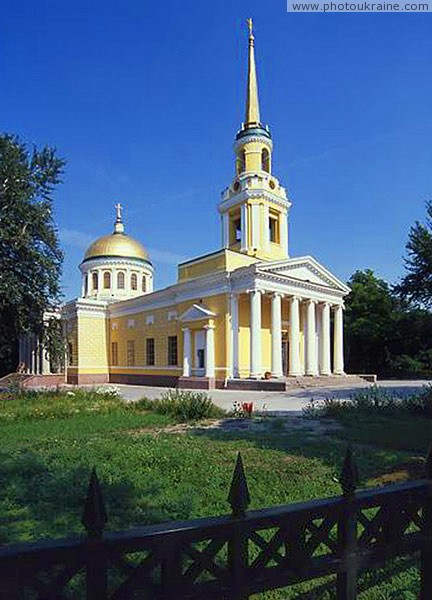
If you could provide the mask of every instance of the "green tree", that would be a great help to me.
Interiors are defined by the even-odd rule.
[[[423,305],[430,308],[432,305],[432,201],[426,202],[426,216],[425,225],[418,221],[411,227],[406,246],[407,255],[404,260],[407,273],[400,283],[395,289],[402,297],[416,304]]]
[[[60,296],[60,278],[63,255],[59,246],[57,233],[53,217],[53,206],[52,195],[55,187],[59,182],[66,161],[57,157],[55,149],[47,146],[39,150],[34,147],[30,148],[16,136],[0,133],[0,368],[4,373],[16,365],[16,348],[19,332],[41,333],[43,312],[57,302]]]
[[[346,364],[347,371],[353,373],[382,373],[388,368],[390,354],[390,345],[394,315],[394,303],[389,285],[383,280],[375,276],[372,270],[357,271],[353,274],[348,282],[351,292],[346,300],[345,328]]]

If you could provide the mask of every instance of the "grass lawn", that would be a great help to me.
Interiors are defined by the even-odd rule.
[[[64,536],[74,532],[82,532],[80,518],[91,467],[96,466],[102,484],[109,515],[108,529],[122,529],[142,524],[229,513],[229,507],[226,499],[237,452],[241,450],[248,479],[252,509],[338,494],[340,489],[337,480],[348,439],[356,444],[362,486],[387,483],[418,475],[419,464],[432,438],[432,420],[410,416],[339,415],[342,429],[319,436],[310,427],[287,430],[282,419],[267,419],[260,427],[224,431],[199,427],[179,432],[170,417],[151,412],[139,406],[126,405],[114,397],[79,391],[73,396],[31,395],[23,399],[0,397],[0,543]],[[416,597],[418,572],[411,560],[401,560],[382,571],[363,576],[361,600],[407,600]],[[286,591],[262,594],[258,598],[303,598],[330,599],[335,597],[323,587],[314,593],[310,584]]]

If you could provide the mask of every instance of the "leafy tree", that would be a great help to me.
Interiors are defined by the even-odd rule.
[[[407,255],[404,260],[407,273],[395,290],[398,293],[403,297],[417,304],[422,304],[427,307],[432,307],[432,201],[426,202],[426,220],[424,225],[418,221],[411,227],[406,247]]]
[[[55,149],[47,146],[41,149],[30,148],[16,136],[0,133],[0,368],[3,372],[12,369],[16,360],[16,345],[19,332],[41,333],[43,312],[59,300],[60,292],[60,278],[63,255],[59,246],[56,228],[53,219],[52,193],[59,182],[65,161],[57,157]]]
[[[347,298],[345,324],[347,371],[353,373],[371,372],[383,376],[407,377],[412,376],[424,377],[432,375],[432,314],[426,310],[414,307],[408,301],[401,299],[385,281],[375,276],[372,270],[355,271],[348,283],[352,290]]]
[[[385,370],[389,362],[391,333],[394,320],[394,303],[389,285],[383,280],[375,276],[372,270],[356,271],[348,281],[351,291],[346,301],[345,327],[347,362],[347,371],[354,373],[380,373]]]

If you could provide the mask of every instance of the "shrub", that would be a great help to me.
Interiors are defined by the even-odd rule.
[[[382,414],[395,414],[406,413],[421,416],[432,419],[432,385],[428,384],[420,389],[420,391],[407,395],[400,395],[385,390],[375,385],[365,389],[357,391],[347,399],[327,398],[319,404],[312,399],[310,404],[303,409],[303,414],[305,418],[320,417],[333,417],[344,412],[378,412]]]
[[[197,421],[202,419],[219,417],[225,414],[223,410],[214,405],[210,397],[207,393],[175,389],[171,389],[163,393],[159,399],[149,400],[145,398],[136,403],[136,406],[162,414],[170,416],[181,422]]]

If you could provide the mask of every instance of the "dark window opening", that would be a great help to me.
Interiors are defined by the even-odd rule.
[[[133,340],[128,340],[127,343],[127,366],[135,366],[135,341]]]
[[[149,366],[154,366],[155,364],[155,342],[154,338],[147,338],[146,341],[146,364]]]
[[[111,361],[113,366],[118,366],[118,343],[116,342],[112,342],[111,349]]]
[[[169,336],[168,339],[168,365],[171,366],[177,366],[178,364],[178,351],[177,336]]]
[[[205,368],[205,353],[204,349],[198,349],[197,352],[197,365],[199,369]]]

